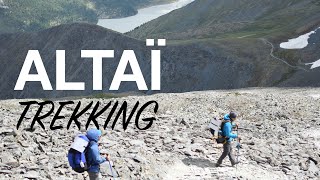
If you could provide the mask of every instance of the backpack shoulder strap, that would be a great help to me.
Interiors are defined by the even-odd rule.
[[[89,156],[89,151],[88,151],[91,146],[92,146],[93,142],[94,141],[89,141],[88,145],[85,150],[85,155],[87,162],[88,168],[90,168],[92,163],[92,160],[88,158]]]
[[[228,120],[223,120],[221,124],[220,130],[222,131],[222,135],[223,133],[223,129],[225,124],[232,121]]]
[[[221,126],[221,130],[222,129],[224,125],[228,122],[230,122],[230,120],[222,120]]]

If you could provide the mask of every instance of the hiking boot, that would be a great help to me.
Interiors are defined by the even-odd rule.
[[[232,167],[233,167],[238,164],[239,164],[239,161],[235,162],[233,165],[232,163]]]

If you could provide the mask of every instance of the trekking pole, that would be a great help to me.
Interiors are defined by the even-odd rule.
[[[241,146],[240,142],[240,138],[237,144],[237,162],[241,162],[239,160],[240,150]]]
[[[116,180],[112,167],[110,160],[108,159],[109,166],[113,179]],[[105,134],[106,132],[107,136],[111,137],[109,135],[111,134],[111,131],[110,134],[106,131]]]
[[[238,138],[238,142],[236,148],[237,146],[237,161],[239,164],[239,160],[240,148],[241,147],[240,140],[241,142],[240,138]],[[237,134],[239,137],[239,128],[237,125]]]
[[[112,167],[110,161],[111,160],[108,161],[109,163],[110,170],[114,180],[116,180],[114,173],[112,169]]]
[[[236,172],[236,179],[238,179],[237,176],[238,164],[241,162],[239,161],[240,149],[241,146],[240,141],[241,141],[240,138],[238,138],[238,142],[236,147],[237,149],[237,157]],[[239,129],[238,131],[239,127],[237,125],[237,134],[239,137]]]

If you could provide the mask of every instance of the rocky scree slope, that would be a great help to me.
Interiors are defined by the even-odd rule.
[[[244,89],[224,91],[214,91],[194,92],[179,94],[158,94],[150,96],[131,96],[114,99],[80,99],[84,105],[92,101],[99,101],[105,104],[111,101],[127,101],[131,109],[136,101],[144,102],[155,99],[159,104],[159,112],[155,115],[157,119],[149,130],[143,131],[138,131],[132,122],[124,133],[120,120],[114,130],[106,129],[101,140],[100,148],[110,153],[116,169],[122,179],[232,179],[236,178],[245,179],[319,179],[320,157],[320,121],[319,117],[320,99],[319,89]],[[15,130],[16,123],[23,109],[18,102],[23,100],[6,100],[0,102],[0,137],[1,141],[0,172],[1,176],[7,179],[33,178],[40,179],[88,179],[87,175],[74,173],[67,165],[66,154],[73,137],[80,132],[73,125],[70,130],[63,129],[54,131],[48,130],[53,115],[43,120],[47,130],[42,130],[37,124],[33,130],[27,129],[37,108],[33,108],[27,115],[27,119],[23,121],[21,129]],[[216,116],[222,116],[230,110],[236,110],[240,115],[239,121],[241,129],[239,133],[242,138],[242,148],[239,155],[241,162],[237,168],[232,168],[227,158],[221,168],[215,168],[214,164],[221,153],[221,146],[214,143],[210,138],[210,133],[205,129],[209,120]],[[61,113],[67,117],[72,113],[74,106],[67,106]],[[99,125],[103,124],[108,115],[108,111],[98,119]],[[141,117],[155,116],[149,108]],[[87,113],[80,119],[82,124],[86,124]],[[105,171],[107,167],[102,168],[104,177],[111,177]],[[56,121],[66,126],[65,121]],[[49,111],[45,107],[44,112]]]

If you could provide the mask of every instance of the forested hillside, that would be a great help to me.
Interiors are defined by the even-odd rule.
[[[0,0],[0,33],[9,32],[30,31],[34,31],[52,27],[62,24],[76,22],[87,22],[96,24],[99,18],[116,18],[130,16],[136,14],[138,8],[149,6],[161,3],[166,3],[176,1],[174,0],[137,0],[133,1],[129,0],[56,0],[40,0],[42,1],[34,0]]]

